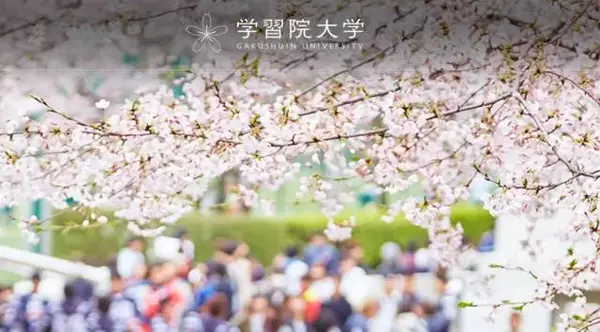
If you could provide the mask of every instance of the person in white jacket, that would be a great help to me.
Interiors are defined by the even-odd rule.
[[[119,252],[117,258],[117,269],[120,276],[125,279],[129,279],[133,277],[137,270],[145,265],[145,257],[143,253],[144,247],[144,243],[141,238],[134,237],[128,240],[126,247],[122,248]]]
[[[234,302],[234,312],[238,312],[232,319],[232,321],[237,322],[242,321],[244,314],[244,309],[248,304],[252,296],[254,288],[252,281],[252,263],[248,257],[249,251],[248,245],[244,243],[238,243],[234,250],[230,261],[227,265],[228,273],[235,283],[236,291]]]

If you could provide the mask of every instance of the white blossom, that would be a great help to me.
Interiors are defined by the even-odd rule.
[[[96,108],[103,110],[107,109],[110,105],[110,102],[108,100],[102,99],[95,103]]]

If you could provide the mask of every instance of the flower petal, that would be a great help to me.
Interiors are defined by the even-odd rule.
[[[203,48],[206,43],[205,41],[205,37],[201,38],[198,38],[194,44],[193,43],[192,50],[195,52],[199,52]]]
[[[205,33],[202,29],[201,27],[196,26],[192,25],[188,25],[187,27],[186,25],[186,32],[194,36],[198,36],[199,37],[205,35]]]
[[[220,42],[211,36],[212,37],[207,38],[207,41],[210,47],[214,52],[219,53],[222,49]]]
[[[212,22],[210,14],[206,13],[203,15],[202,22],[202,26],[204,29],[204,31],[210,31],[212,26]]]
[[[224,25],[220,25],[211,29],[210,32],[211,36],[215,37],[216,36],[220,36],[228,32],[228,27]]]

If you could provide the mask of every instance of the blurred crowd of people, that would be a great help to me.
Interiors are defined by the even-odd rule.
[[[178,248],[168,257],[148,259],[142,239],[131,238],[109,267],[111,274],[109,294],[97,294],[92,284],[81,278],[68,281],[64,288],[64,297],[59,301],[52,301],[39,295],[40,274],[36,273],[32,278],[33,289],[27,294],[13,294],[10,287],[0,288],[0,330],[10,332],[140,331],[273,332],[448,332],[456,315],[458,291],[452,284],[444,270],[436,268],[427,250],[410,245],[402,251],[397,244],[387,243],[381,247],[381,264],[373,269],[363,262],[363,249],[356,243],[346,243],[338,247],[330,244],[322,234],[314,234],[306,248],[290,247],[276,257],[270,266],[265,267],[251,257],[250,248],[244,243],[228,240],[218,240],[212,258],[199,264],[194,259],[194,246],[184,231],[174,236]],[[418,275],[431,275],[431,294],[421,294],[416,286]],[[161,246],[155,246],[155,252],[162,252]]]

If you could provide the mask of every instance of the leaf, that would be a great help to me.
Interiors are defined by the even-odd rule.
[[[525,304],[520,304],[522,305],[513,306],[512,309],[516,311],[522,311],[525,306]]]
[[[476,306],[473,302],[461,301],[458,303],[458,307],[461,308],[474,307]]]
[[[503,266],[499,264],[492,263],[487,266],[490,268],[503,268]]]

